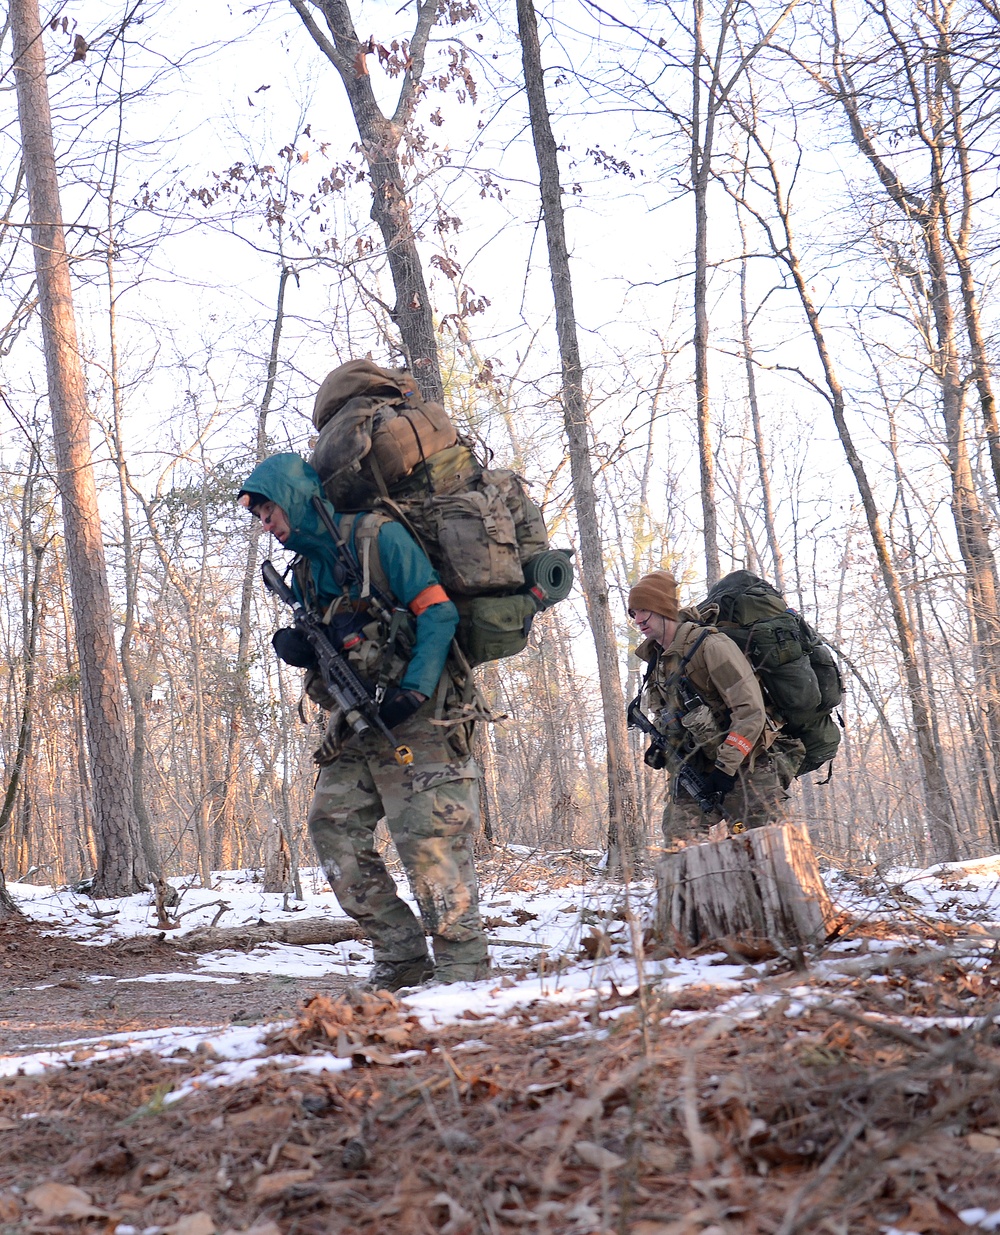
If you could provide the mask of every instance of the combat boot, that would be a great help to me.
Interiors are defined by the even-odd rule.
[[[446,984],[484,980],[490,975],[490,964],[485,936],[475,937],[466,940],[456,941],[435,936],[433,942],[435,962],[435,976],[437,981]]]
[[[473,982],[485,979],[490,976],[491,969],[489,959],[473,963],[455,963],[439,967],[435,972],[436,979],[443,984],[449,984],[461,982]]]
[[[371,990],[385,990],[393,992],[405,987],[418,986],[432,979],[434,975],[434,964],[427,954],[409,960],[395,961],[381,958],[376,961],[370,973],[367,985]]]

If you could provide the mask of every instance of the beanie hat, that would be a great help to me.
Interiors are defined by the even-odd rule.
[[[641,578],[629,592],[628,609],[630,615],[637,610],[644,610],[661,615],[669,619],[676,619],[678,615],[677,582],[675,578],[669,571],[657,570]]]

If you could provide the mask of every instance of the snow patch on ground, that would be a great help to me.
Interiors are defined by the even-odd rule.
[[[730,995],[709,1011],[676,1009],[661,1018],[664,1024],[683,1025],[707,1016],[752,1019],[781,998],[788,1018],[799,1017],[812,1005],[833,1000],[849,966],[873,966],[866,980],[876,983],[905,939],[846,939],[833,943],[812,970],[813,985],[785,987],[779,995],[760,989],[768,967],[736,964],[722,954],[653,961],[634,954],[642,926],[651,916],[655,889],[645,883],[624,888],[596,878],[558,889],[483,889],[482,911],[490,923],[491,955],[497,974],[484,982],[423,987],[404,996],[405,1006],[429,1028],[462,1020],[503,1018],[515,1009],[543,1005],[574,1010],[596,1008],[615,994],[651,986],[672,996],[688,990]],[[352,1061],[329,1054],[263,1057],[264,1040],[278,1025],[192,1026],[83,1038],[55,1049],[42,1042],[24,1054],[0,1056],[0,1076],[34,1073],[152,1050],[165,1059],[204,1055],[207,1066],[202,1074],[183,1083],[168,1096],[173,1102],[198,1088],[240,1083],[264,1066],[300,1071],[347,1069]],[[1000,857],[921,870],[901,870],[860,881],[830,871],[826,880],[838,907],[875,921],[890,919],[905,934],[906,916],[978,923],[985,953],[1000,935]],[[281,895],[261,892],[253,871],[220,872],[211,891],[194,887],[190,880],[171,880],[181,896],[179,935],[211,923],[225,902],[224,926],[280,921],[290,916],[342,917],[340,908],[318,871],[302,871],[303,901],[292,903]],[[9,887],[24,912],[57,934],[95,945],[156,932],[156,911],[150,893],[98,902],[72,890],[17,884]],[[352,941],[322,946],[260,945],[249,952],[219,951],[199,958],[199,974],[156,974],[124,981],[234,983],[237,975],[341,976],[362,980],[372,959],[369,946]],[[976,1021],[968,1017],[923,1018],[900,1015],[894,1022],[918,1034],[932,1024],[964,1029]],[[581,940],[596,932],[610,956],[581,961]],[[1000,1216],[984,1212],[971,1224],[992,1230],[1000,1225]],[[981,963],[966,939],[968,968]],[[623,1010],[602,1008],[600,1019],[608,1021]],[[93,981],[116,981],[111,976],[95,975]]]

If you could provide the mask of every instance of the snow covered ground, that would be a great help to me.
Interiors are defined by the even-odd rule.
[[[496,975],[480,983],[425,987],[404,997],[408,1006],[427,1026],[444,1024],[471,1013],[493,1018],[536,1002],[577,1007],[645,983],[673,993],[687,988],[712,988],[732,995],[716,1012],[744,1018],[780,996],[759,990],[770,966],[735,963],[721,953],[655,961],[642,955],[642,926],[651,918],[653,891],[647,882],[623,887],[595,877],[555,889],[543,886],[513,891],[500,876],[493,885],[484,879],[481,910],[490,927],[491,953]],[[956,949],[974,969],[1000,939],[1000,856],[922,870],[898,870],[859,881],[832,870],[826,879],[836,904],[859,918],[893,923],[892,938],[849,938],[830,945],[811,970],[811,985],[784,987],[780,997],[793,999],[789,1015],[810,1000],[829,998],[829,988],[860,973],[877,982],[888,961],[878,959],[899,948],[911,923],[914,940],[925,939],[927,923],[961,923],[972,932]],[[165,1057],[203,1045],[222,1061],[205,1076],[206,1083],[244,1076],[273,1025],[247,1027],[204,1025],[80,1039],[63,1047],[0,1056],[0,1075],[30,1074],[63,1064],[85,1047],[91,1060],[152,1049]],[[262,892],[255,871],[219,872],[213,890],[197,888],[192,880],[171,880],[181,895],[177,936],[211,924],[225,905],[218,925],[233,926],[301,917],[343,917],[338,903],[316,870],[302,871],[303,901]],[[128,980],[92,975],[93,982],[228,983],[237,975],[276,974],[306,978],[335,974],[350,979],[364,979],[372,960],[368,946],[350,941],[322,946],[261,945],[248,952],[226,950],[200,956],[198,973],[158,973]],[[12,883],[10,891],[25,913],[52,932],[98,947],[119,938],[156,933],[156,912],[149,892],[117,900],[95,900],[71,889]],[[583,940],[596,932],[609,955],[580,960]],[[697,1010],[672,1012],[677,1024],[706,1014]],[[919,1018],[900,1016],[900,1023],[919,1031]],[[329,1068],[343,1068],[346,1061],[330,1057]],[[301,1057],[288,1066],[303,1067]]]
[[[885,930],[852,931],[827,947],[799,975],[782,958],[750,964],[722,953],[656,959],[643,953],[643,928],[652,916],[653,889],[646,882],[620,887],[596,876],[541,880],[532,853],[524,851],[509,856],[531,874],[511,877],[511,864],[495,864],[483,879],[482,910],[489,927],[495,975],[481,983],[425,987],[403,996],[408,1011],[430,1029],[474,1014],[467,1046],[475,1048],[475,1024],[544,1005],[549,1026],[565,1013],[596,1011],[584,1027],[573,1017],[573,1032],[599,1036],[625,1007],[603,1006],[613,995],[651,987],[663,994],[709,995],[702,1010],[696,998],[661,1015],[663,1028],[705,1018],[751,1019],[780,1002],[790,1021],[821,1002],[892,1021],[916,1035],[936,1026],[962,1030],[983,1022],[972,1016],[893,1014],[888,984],[893,973],[919,966],[923,957],[949,955],[972,977],[995,956],[1000,936],[1000,856],[919,870],[896,870],[859,879],[831,870],[825,878],[836,905],[870,928],[881,922]],[[44,1074],[47,1070],[150,1051],[167,1060],[203,1055],[206,1067],[195,1076],[185,1075],[163,1101],[179,1102],[194,1090],[241,1084],[264,1065],[292,1072],[344,1071],[353,1063],[333,1053],[267,1055],[264,1041],[279,1026],[269,1025],[206,1024],[86,1037],[52,1046],[45,1043],[0,1056],[0,1076]],[[254,871],[220,872],[211,891],[195,887],[193,880],[172,880],[181,895],[177,936],[212,923],[227,927],[308,917],[342,917],[341,910],[317,871],[302,871],[303,901],[261,892]],[[232,983],[248,975],[364,978],[372,959],[367,945],[351,942],[319,946],[261,945],[248,952],[226,950],[199,956],[196,972],[160,973],[125,979],[95,973],[88,982]],[[95,946],[159,932],[151,894],[99,902],[73,889],[11,884],[10,891],[25,913],[49,933]],[[962,1221],[981,1230],[1000,1230],[1000,1209],[976,1208],[961,1212]],[[879,984],[887,984],[880,1011],[859,1002]]]

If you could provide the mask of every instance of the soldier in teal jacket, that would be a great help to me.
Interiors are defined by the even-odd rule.
[[[378,690],[382,719],[414,754],[413,764],[400,766],[386,740],[371,732],[359,738],[350,731],[314,669],[307,674],[305,690],[331,714],[326,736],[315,757],[321,767],[308,820],[310,833],[328,880],[342,906],[372,940],[375,953],[372,986],[393,990],[435,977],[444,982],[474,980],[488,974],[488,953],[479,911],[472,842],[479,827],[478,770],[470,750],[472,719],[464,683],[448,659],[459,616],[426,556],[404,527],[379,513],[342,515],[325,503],[356,566],[360,584],[348,581],[338,548],[311,502],[324,496],[318,475],[299,455],[274,454],[255,468],[244,483],[239,498],[286,549],[294,550],[293,587],[308,608],[321,616],[357,674]],[[419,908],[421,922],[399,895],[374,843],[375,826],[384,815]],[[310,658],[293,631],[278,631],[273,642],[279,655],[293,664],[307,665]],[[373,593],[393,607],[391,617],[371,602]],[[426,935],[433,937],[433,962],[428,952]]]

